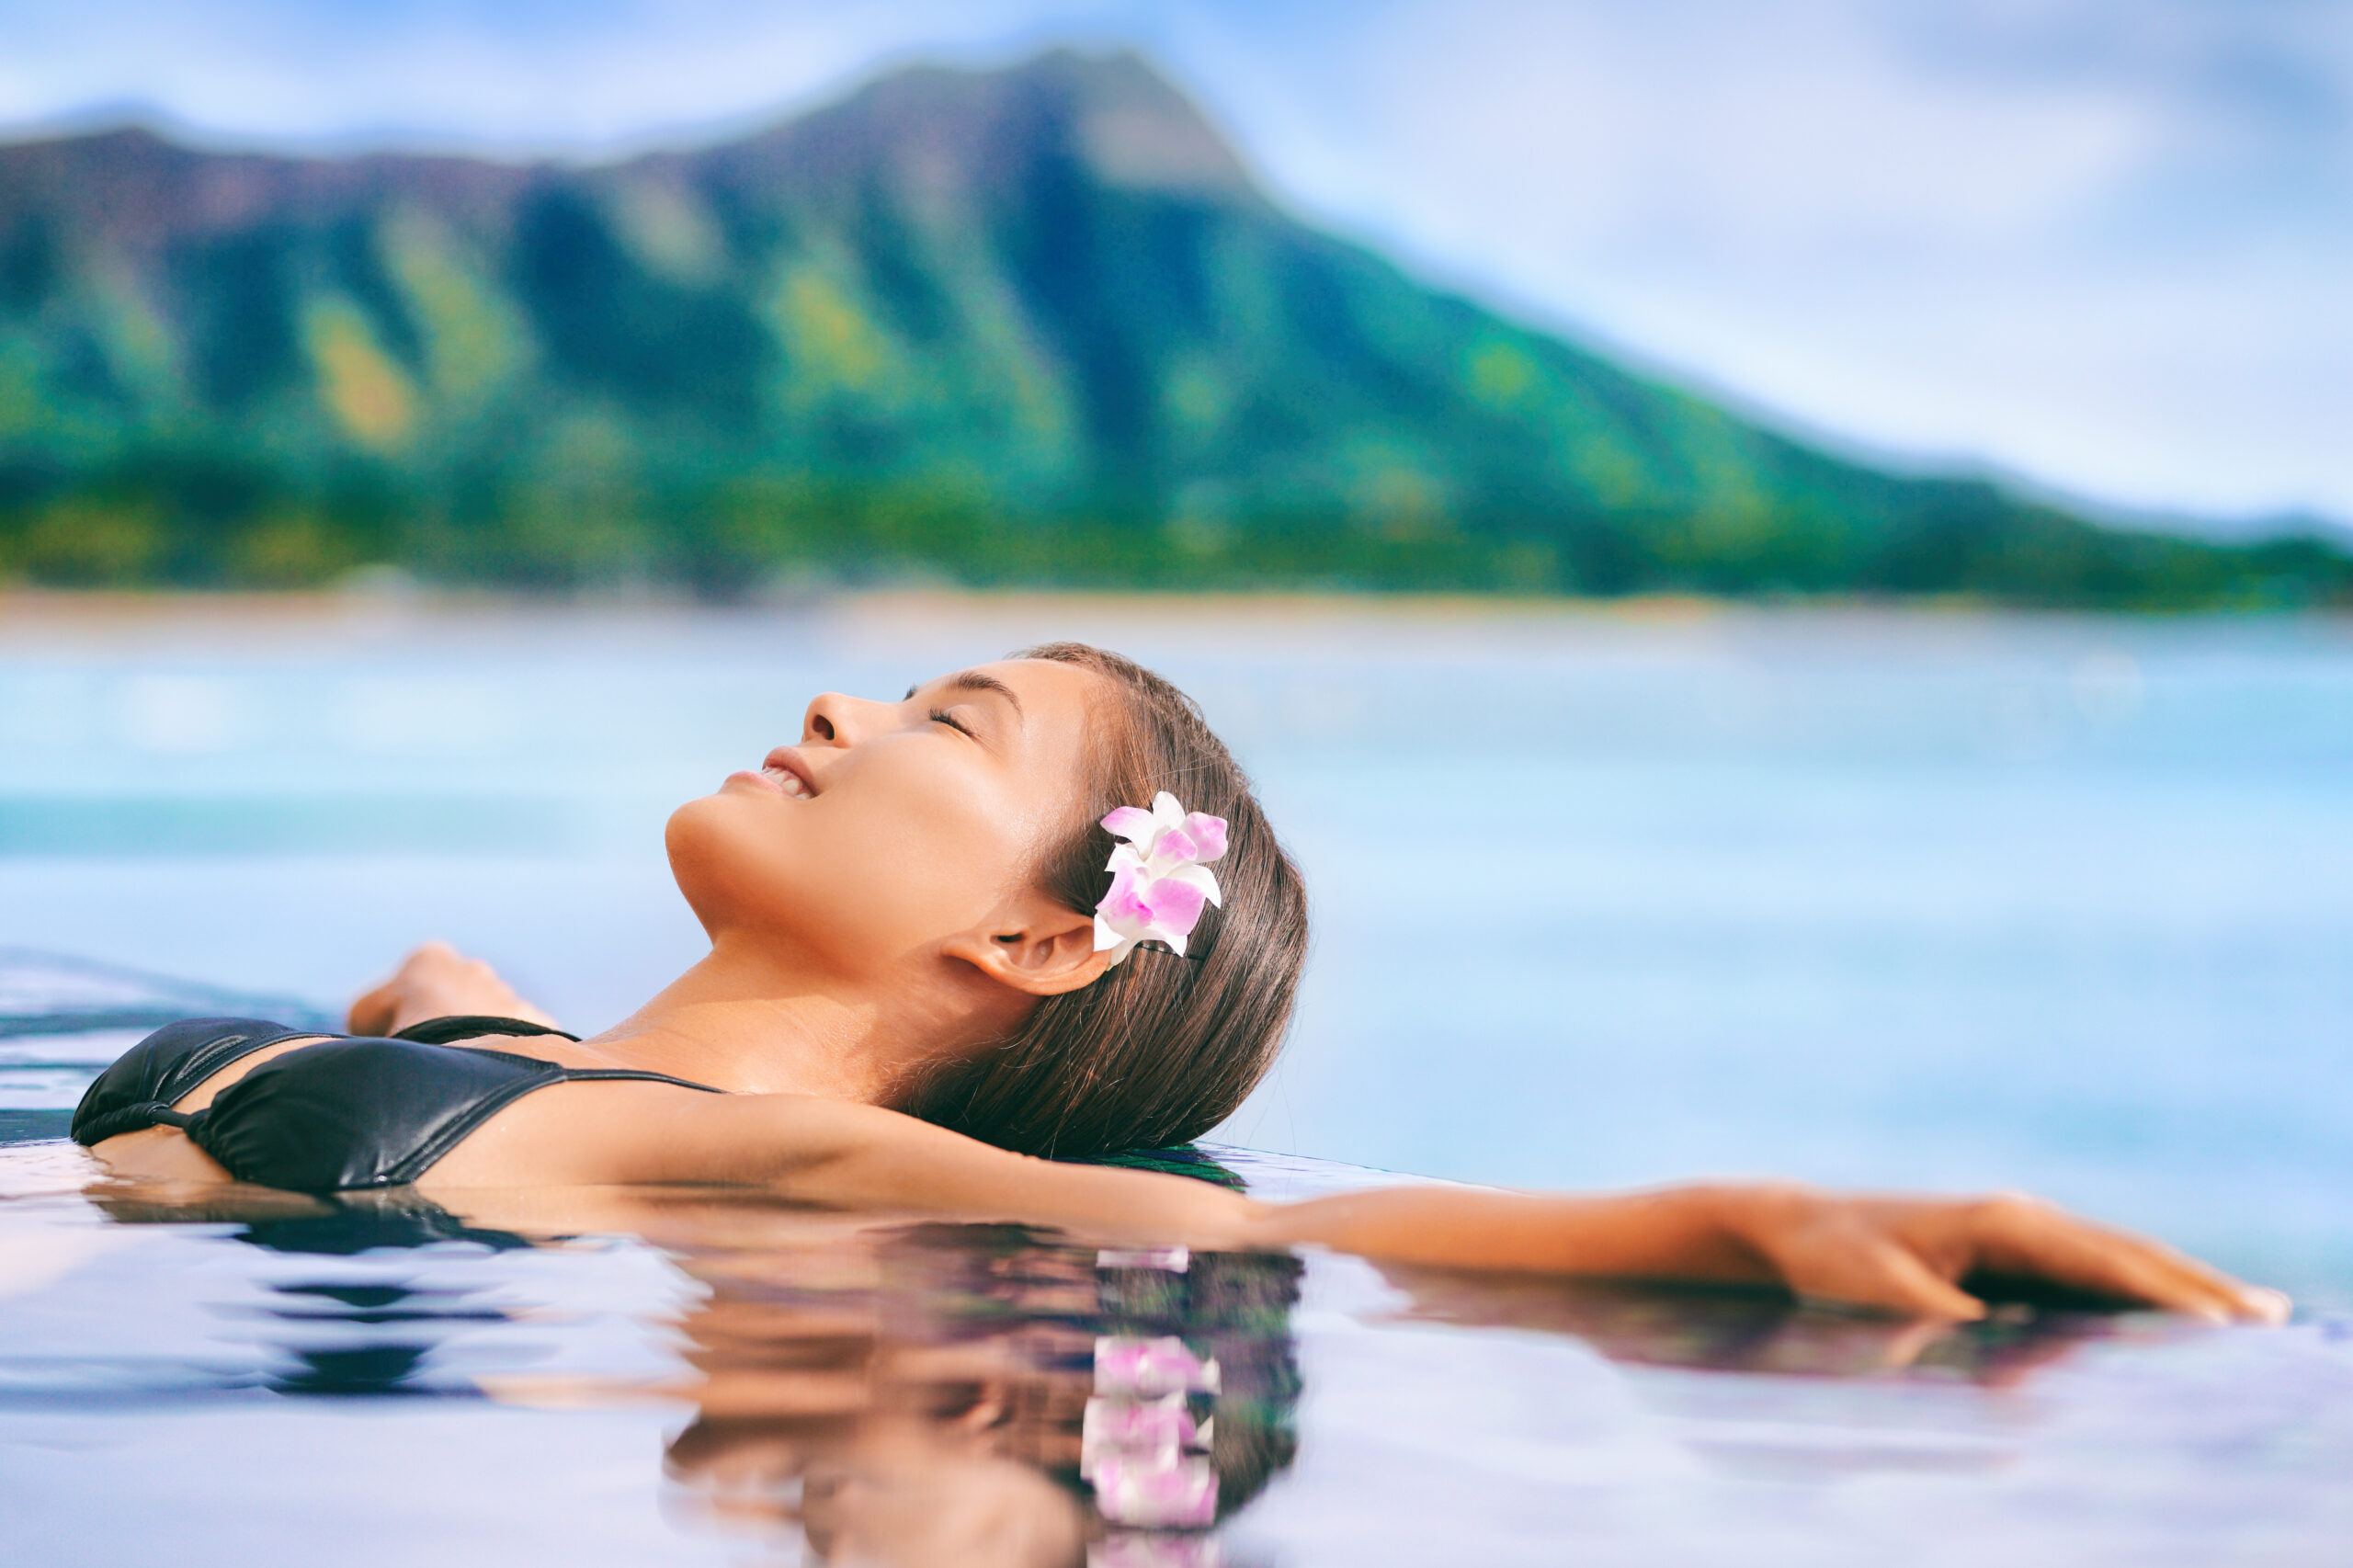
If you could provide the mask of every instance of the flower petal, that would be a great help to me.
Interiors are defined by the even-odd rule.
[[[1115,965],[1123,960],[1135,945],[1136,938],[1123,936],[1113,928],[1098,915],[1096,919],[1095,931],[1095,951],[1113,950],[1110,964]]]
[[[1223,820],[1199,812],[1188,814],[1179,824],[1163,833],[1153,842],[1152,858],[1165,866],[1191,862],[1205,862],[1221,858],[1226,848],[1226,824]]]
[[[1155,881],[1161,884],[1177,882],[1197,890],[1209,903],[1222,905],[1222,892],[1212,872],[1201,866],[1189,864],[1176,868]]]
[[[1149,911],[1154,933],[1165,938],[1172,933],[1177,936],[1188,935],[1201,915],[1206,892],[1193,881],[1171,874],[1144,882],[1136,890],[1136,901]]]
[[[1139,844],[1147,858],[1165,858],[1160,848],[1168,834],[1182,824],[1185,810],[1173,794],[1164,790],[1156,793],[1152,809],[1153,826],[1150,835]]]
[[[1199,812],[1193,812],[1185,816],[1180,831],[1195,847],[1188,858],[1202,862],[1214,861],[1226,854],[1228,824],[1225,819]]]
[[[1197,846],[1180,824],[1159,835],[1154,841],[1153,858],[1164,870],[1173,866],[1189,863],[1199,858]]]
[[[1139,807],[1121,806],[1106,814],[1100,821],[1100,825],[1116,836],[1141,845],[1147,843],[1157,825],[1154,813]]]
[[[1154,883],[1134,868],[1118,870],[1111,887],[1097,906],[1097,918],[1125,937],[1135,938],[1148,935],[1155,922],[1155,911],[1147,899]]]

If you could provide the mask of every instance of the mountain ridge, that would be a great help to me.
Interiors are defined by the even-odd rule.
[[[1054,51],[1006,70],[906,69],[745,137],[585,165],[388,152],[329,159],[191,150],[140,129],[0,145],[0,573],[51,582],[302,583],[380,561],[438,577],[555,587],[654,576],[734,595],[776,574],[943,572],[968,581],[1159,586],[1312,584],[1577,592],[1963,593],[2040,603],[2329,602],[2353,586],[2353,562],[2315,540],[2236,548],[2113,531],[1973,479],[1899,474],[1831,454],[1411,278],[1381,256],[1289,217],[1194,106],[1137,55]]]

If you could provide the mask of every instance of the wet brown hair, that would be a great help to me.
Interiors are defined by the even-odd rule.
[[[1236,1109],[1272,1063],[1284,1039],[1308,942],[1304,881],[1277,839],[1242,770],[1188,697],[1165,679],[1120,655],[1078,642],[1053,642],[1012,655],[1077,665],[1103,676],[1115,697],[1096,714],[1095,768],[1081,789],[1082,813],[1039,866],[1038,882],[1073,912],[1091,914],[1111,885],[1107,863],[1116,842],[1098,821],[1117,805],[1149,805],[1157,790],[1228,822],[1228,852],[1213,865],[1224,904],[1206,908],[1181,957],[1154,945],[1141,947],[1087,987],[1043,1000],[1010,1035],[925,1074],[901,1107],[920,1117],[1006,1149],[1049,1157],[1082,1159],[1187,1142],[1206,1133]]]

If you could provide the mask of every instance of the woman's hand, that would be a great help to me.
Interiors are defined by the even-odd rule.
[[[1986,1305],[1961,1288],[1972,1277],[2004,1279],[2225,1321],[2281,1322],[2290,1305],[2278,1292],[2243,1284],[2153,1241],[2080,1220],[2034,1199],[2011,1195],[1963,1199],[1835,1194],[1792,1184],[1691,1186],[1594,1198],[1434,1187],[1345,1193],[1259,1210],[1245,1244],[1321,1244],[1388,1262],[1605,1278],[1782,1285],[1802,1297],[1947,1321],[1982,1318]]]
[[[556,1026],[553,1017],[521,998],[485,961],[465,958],[445,942],[432,940],[412,950],[391,977],[356,999],[349,1009],[347,1028],[356,1035],[388,1035],[424,1019],[459,1015],[489,1015]]]
[[[2039,1199],[2013,1194],[1967,1199],[1836,1195],[1793,1185],[1713,1188],[1720,1224],[1798,1295],[1949,1320],[1982,1318],[1986,1305],[1959,1287],[1972,1275],[2050,1285],[2089,1295],[2176,1311],[2214,1321],[2284,1322],[2290,1305],[2280,1292],[2239,1282],[2153,1240],[2083,1221]]]

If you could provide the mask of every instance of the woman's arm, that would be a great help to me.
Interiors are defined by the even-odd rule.
[[[2290,1302],[2279,1292],[2243,1284],[2153,1240],[2084,1221],[2040,1200],[2014,1194],[1969,1199],[1841,1194],[1791,1183],[1689,1186],[1595,1198],[1438,1188],[1382,1189],[1273,1208],[1262,1224],[1268,1240],[1315,1243],[1376,1258],[1457,1267],[1735,1283],[1780,1283],[1799,1295],[1930,1317],[1975,1319],[1985,1305],[1960,1287],[1972,1275],[2035,1282],[2222,1321],[2284,1322]]]
[[[881,1108],[803,1096],[710,1096],[661,1090],[639,1105],[576,1099],[565,1118],[573,1148],[601,1147],[600,1171],[565,1179],[759,1184],[807,1203],[1051,1224],[1096,1238],[1225,1249],[1319,1245],[1381,1259],[1461,1267],[1736,1283],[1781,1283],[1800,1295],[1951,1320],[1982,1317],[1984,1305],[1959,1287],[1972,1274],[2031,1280],[2218,1320],[2281,1321],[2289,1303],[2276,1292],[2243,1285],[2155,1242],[2085,1221],[2031,1199],[2009,1196],[1964,1199],[1842,1195],[1795,1185],[1699,1185],[1601,1197],[1537,1195],[1438,1186],[1376,1189],[1289,1204],[1263,1204],[1188,1177],[1029,1159]],[[584,1112],[602,1124],[585,1141]]]

